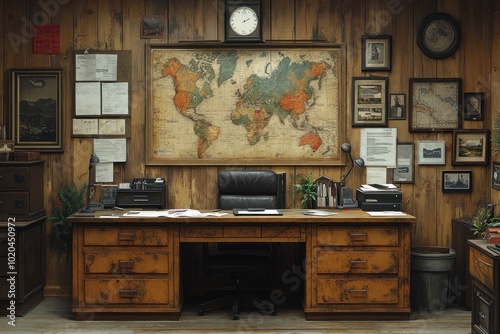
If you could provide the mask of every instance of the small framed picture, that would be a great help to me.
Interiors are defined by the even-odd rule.
[[[352,116],[352,126],[354,127],[387,126],[387,106],[388,84],[388,77],[353,77],[352,82],[352,105],[353,109]]]
[[[500,190],[500,162],[498,162],[494,161],[492,167],[492,188],[498,190]]]
[[[418,149],[418,165],[445,165],[445,158],[446,154],[445,147],[445,141],[420,141],[416,144],[418,145],[417,151]]]
[[[152,16],[147,16],[142,18],[141,26],[140,28],[141,36],[139,37],[146,39],[159,39],[163,38],[163,19],[161,15],[156,15]]]
[[[453,154],[452,165],[485,165],[489,164],[490,146],[490,129],[469,129],[465,130],[461,129],[462,130],[454,130],[453,135]]]
[[[484,93],[480,92],[464,92],[464,120],[480,121],[484,121]]]
[[[448,171],[442,171],[442,192],[472,192],[472,171],[465,171],[452,170]]]
[[[396,152],[397,156],[397,163],[396,168],[392,168],[392,177],[393,183],[414,183],[414,162],[413,164],[414,156],[414,144],[411,142],[406,142],[404,143],[398,143]]]
[[[389,110],[388,119],[397,120],[405,120],[406,118],[406,95],[402,93],[396,93],[394,94],[390,94],[389,96],[390,106]]]
[[[362,35],[362,71],[391,71],[391,35]]]

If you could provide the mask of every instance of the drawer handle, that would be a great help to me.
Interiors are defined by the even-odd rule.
[[[487,314],[486,316],[483,312],[479,312],[479,316],[484,319],[487,319]]]
[[[348,291],[351,293],[367,293],[367,289],[349,289]]]
[[[128,233],[120,232],[119,231],[118,236],[119,241],[134,241],[136,238],[136,233]]]
[[[133,201],[136,202],[148,202],[149,200],[147,195],[133,195]]]
[[[119,264],[119,268],[122,269],[130,269],[134,267],[136,261],[132,259],[130,260],[121,260],[121,258],[118,262]]]
[[[3,205],[3,203],[4,202],[0,201],[0,205]]]
[[[119,293],[122,297],[127,298],[132,298],[136,296],[137,294],[137,290],[135,289],[119,289]]]
[[[487,266],[492,268],[493,266],[494,265],[485,262],[480,259],[476,259],[475,264],[477,265],[475,266],[481,267],[483,264]]]
[[[367,260],[349,260],[350,263],[353,264],[363,263],[367,263]]]

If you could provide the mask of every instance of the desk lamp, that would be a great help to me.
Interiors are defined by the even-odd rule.
[[[336,182],[337,192],[337,207],[340,208],[358,207],[357,200],[353,200],[353,193],[352,188],[345,188],[347,177],[350,173],[355,165],[359,167],[364,167],[364,161],[362,158],[358,158],[355,160],[353,160],[351,152],[351,145],[348,143],[343,143],[341,146],[342,151],[348,154],[350,166],[347,173],[343,174],[340,182]]]
[[[92,153],[90,157],[89,164],[89,178],[87,188],[87,198],[86,207],[80,210],[80,213],[93,213],[96,211],[90,207],[91,199],[90,193],[91,191],[91,177],[92,173],[91,172],[92,166],[98,163],[99,163],[99,159],[95,153]]]

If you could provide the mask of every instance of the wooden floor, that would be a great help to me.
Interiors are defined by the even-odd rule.
[[[413,312],[409,321],[306,321],[300,307],[290,306],[279,310],[276,316],[263,316],[248,310],[241,313],[240,321],[233,321],[229,310],[224,310],[208,313],[202,317],[197,315],[195,304],[187,306],[179,321],[72,321],[71,304],[70,298],[49,297],[25,316],[16,318],[16,327],[8,326],[6,317],[2,317],[0,325],[0,333],[42,333],[46,334],[55,333],[93,333],[105,334],[109,333],[132,334],[174,333],[179,334],[192,333],[199,334],[212,333],[216,334],[234,333],[249,334],[247,333],[312,334],[326,333],[333,334],[424,334],[435,333],[470,334],[470,312],[461,307],[450,305],[446,310],[437,312],[433,311]]]

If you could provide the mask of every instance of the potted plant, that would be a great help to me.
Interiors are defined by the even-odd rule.
[[[54,216],[48,219],[53,222],[53,230],[57,240],[59,241],[64,250],[66,256],[71,253],[72,243],[72,225],[66,218],[80,210],[83,206],[84,194],[87,185],[83,185],[81,188],[77,188],[75,184],[72,181],[70,184],[62,185],[59,189],[57,195],[59,203],[54,204],[52,209]]]
[[[491,217],[491,210],[487,208],[481,208],[478,212],[472,219],[472,224],[474,228],[474,235],[483,239],[486,239],[488,235],[488,229],[490,226],[497,225],[498,222],[500,222],[500,217]]]
[[[297,176],[296,179],[300,182],[295,184],[294,185],[294,189],[299,192],[301,192],[303,197],[301,203],[302,203],[301,208],[313,208],[314,202],[317,197],[317,186],[312,178],[312,172],[308,176],[302,174]]]

